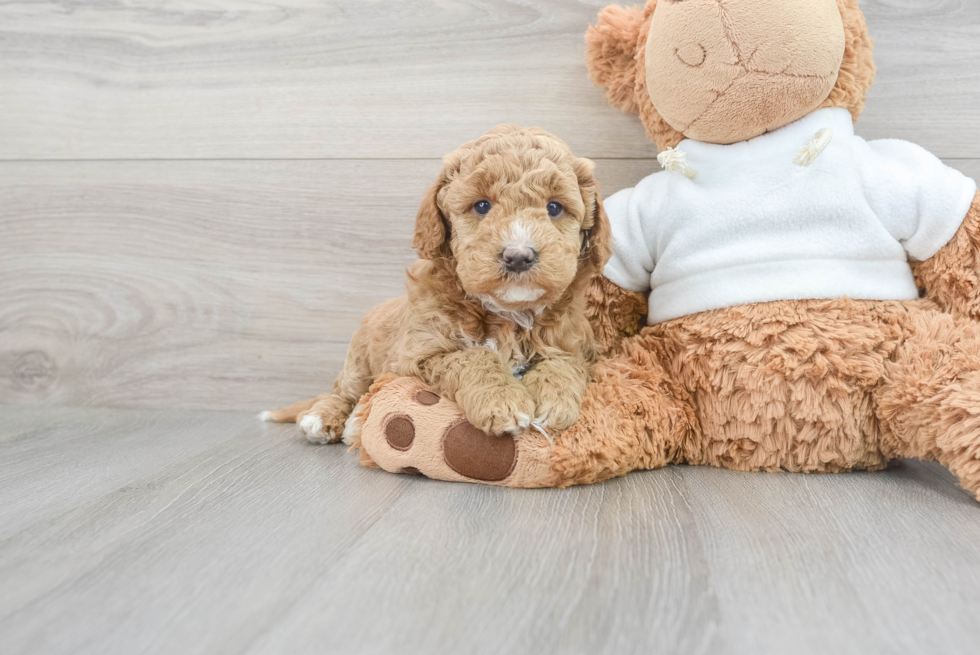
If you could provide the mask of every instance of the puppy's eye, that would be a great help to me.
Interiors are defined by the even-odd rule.
[[[552,201],[547,205],[547,209],[548,213],[551,218],[556,218],[562,215],[564,211],[564,207],[560,203]]]
[[[474,204],[473,209],[475,213],[481,216],[486,216],[490,211],[492,207],[491,203],[486,200],[480,200]]]

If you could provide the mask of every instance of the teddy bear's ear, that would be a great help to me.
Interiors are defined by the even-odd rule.
[[[874,41],[869,35],[864,16],[858,4],[858,0],[836,0],[841,13],[845,31],[845,52],[836,84],[829,97],[822,106],[841,107],[846,108],[851,112],[853,120],[857,120],[865,105],[866,96],[874,81],[876,70],[873,53]]]
[[[417,214],[413,244],[416,249],[420,259],[432,260],[439,258],[443,245],[447,239],[447,222],[438,204],[439,193],[445,183],[445,178],[441,175],[439,180],[427,191]]]
[[[642,54],[639,44],[641,31],[649,13],[638,7],[623,8],[617,5],[611,5],[600,11],[598,25],[590,26],[585,36],[587,45],[586,59],[590,78],[596,86],[605,87],[607,100],[613,105],[626,111],[635,112],[639,110],[636,98],[637,57]]]

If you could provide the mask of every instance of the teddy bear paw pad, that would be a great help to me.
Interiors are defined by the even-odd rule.
[[[518,450],[514,437],[490,435],[474,426],[468,421],[464,419],[454,424],[447,430],[443,440],[443,456],[447,465],[457,473],[465,477],[488,482],[498,482],[504,480],[513,472],[518,460]]]

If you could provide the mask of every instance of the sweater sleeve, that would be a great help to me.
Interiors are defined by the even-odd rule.
[[[931,153],[917,145],[901,140],[880,140],[866,143],[868,149],[860,159],[863,184],[868,202],[888,232],[902,244],[912,259],[923,261],[930,258],[952,239],[969,210],[977,190],[976,183],[958,171],[945,165]]]
[[[645,293],[651,291],[651,275],[655,266],[654,250],[651,237],[660,194],[649,197],[660,185],[662,174],[657,173],[643,180],[637,187],[620,191],[606,199],[604,205],[611,224],[613,253],[604,270],[605,277],[622,288]]]

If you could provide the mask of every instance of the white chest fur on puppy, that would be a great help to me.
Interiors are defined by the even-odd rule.
[[[604,201],[612,226],[614,253],[603,273],[621,288],[651,293],[649,322],[654,323],[713,309],[775,300],[849,298],[876,300],[909,300],[918,296],[908,259],[927,260],[953,237],[970,208],[977,189],[975,182],[949,167],[923,148],[901,140],[866,141],[854,134],[850,113],[845,108],[820,109],[781,129],[744,142],[723,146],[686,139],[676,148],[687,156],[683,164],[675,156],[673,170],[656,173]]]

